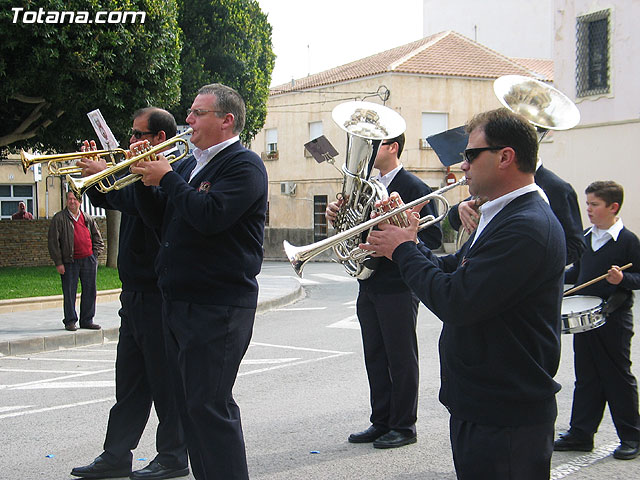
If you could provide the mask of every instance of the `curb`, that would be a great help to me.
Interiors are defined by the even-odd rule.
[[[0,314],[16,312],[57,308],[61,308],[63,303],[63,295],[55,295],[51,296],[31,297],[12,299],[0,300]],[[119,299],[121,289],[108,290],[98,291],[96,297],[96,303],[115,301]],[[76,301],[80,301],[81,293],[77,293]]]
[[[119,337],[119,327],[112,327],[99,330],[79,330],[75,332],[60,331],[60,334],[4,341],[0,341],[0,356],[12,356],[53,351],[81,346],[100,344],[117,341]],[[0,301],[0,312],[5,313],[16,311],[34,310],[48,308],[56,308],[55,302],[62,302],[62,294],[59,299],[52,297],[35,297],[27,299],[16,299]],[[259,301],[256,311],[257,314],[292,303],[304,297],[304,290],[299,283],[297,288],[288,294],[266,300]],[[99,302],[111,301],[119,299],[120,289],[98,292]],[[6,310],[1,310],[9,307],[18,309]]]

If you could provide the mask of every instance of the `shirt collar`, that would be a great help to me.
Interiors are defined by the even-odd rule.
[[[383,176],[381,176],[379,172],[374,178],[375,179],[379,181],[387,188],[393,180],[399,171],[404,167],[401,163],[400,165],[393,169]]]
[[[218,153],[228,146],[238,141],[239,141],[239,136],[234,136],[234,137],[203,150],[196,147],[193,151],[193,154],[198,164],[206,164]]]
[[[593,238],[599,239],[603,237],[609,235],[615,242],[617,239],[624,226],[621,218],[617,218],[616,222],[612,226],[605,230],[600,229],[596,226],[592,226],[585,234],[585,236],[591,233]]]

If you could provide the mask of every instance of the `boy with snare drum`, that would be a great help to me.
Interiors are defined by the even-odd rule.
[[[614,458],[628,460],[640,455],[640,418],[638,408],[638,392],[636,379],[632,373],[630,355],[633,332],[633,290],[640,289],[640,242],[635,234],[626,229],[618,216],[623,200],[623,187],[612,181],[597,181],[589,185],[585,191],[587,198],[587,213],[593,226],[585,231],[584,238],[586,249],[580,259],[566,273],[565,282],[579,284],[606,273],[606,279],[583,288],[582,293],[599,297],[607,301],[603,309],[606,315],[606,322],[600,327],[574,335],[574,365],[576,378],[569,431],[561,435],[554,443],[554,451],[591,451],[593,447],[593,437],[602,419],[606,402],[609,407],[621,444],[614,452]],[[623,271],[619,267],[628,263],[634,264],[627,270]]]

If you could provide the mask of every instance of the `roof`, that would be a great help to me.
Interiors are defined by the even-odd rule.
[[[552,81],[553,65],[552,60],[536,59],[512,59],[497,52],[454,31],[445,31],[377,54],[271,88],[269,94],[274,95],[334,84],[384,73],[400,73],[439,76],[494,79],[504,75],[519,75],[530,76],[545,81]]]

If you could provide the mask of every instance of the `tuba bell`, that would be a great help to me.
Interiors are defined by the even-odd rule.
[[[381,183],[370,178],[378,148],[383,140],[397,137],[405,131],[406,123],[398,113],[387,107],[374,103],[359,101],[352,101],[337,105],[332,112],[333,121],[347,133],[347,143],[345,161],[342,168],[343,178],[342,190],[336,197],[343,200],[334,225],[337,232],[345,231],[368,220],[376,201],[388,197],[386,189]],[[359,237],[349,237],[333,246],[334,253],[349,275],[359,279],[366,279],[374,273],[374,269],[365,266],[366,258],[355,260],[351,253],[359,244]]]

